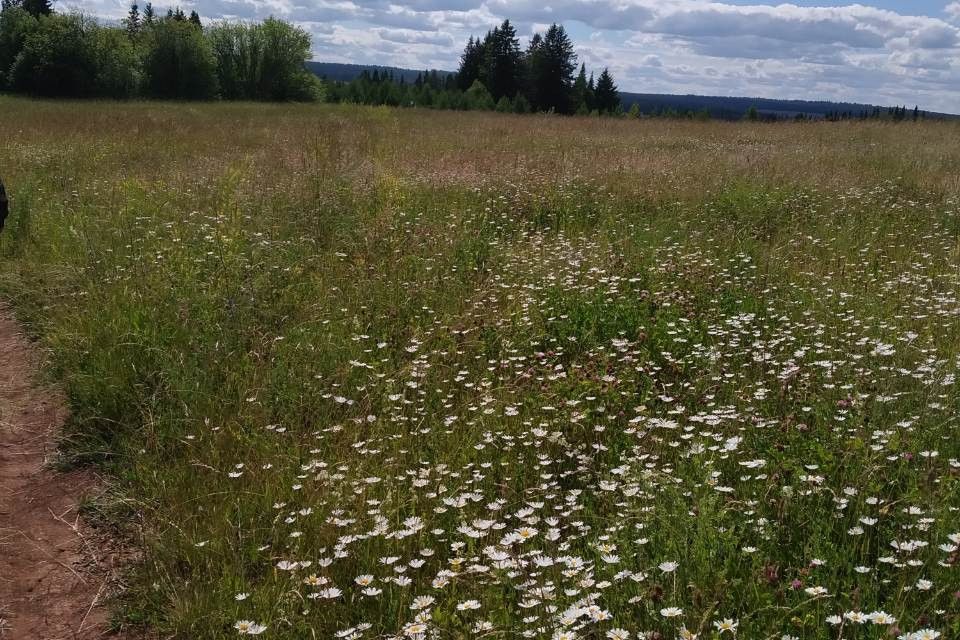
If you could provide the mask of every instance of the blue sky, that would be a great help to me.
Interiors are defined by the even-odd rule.
[[[908,15],[925,15],[932,16],[945,15],[943,9],[948,2],[940,0],[916,0],[909,2],[887,0],[870,2],[866,0],[860,3],[852,2],[830,2],[822,0],[794,0],[790,3],[803,7],[836,7],[849,6],[855,4],[864,4]],[[761,4],[771,6],[775,6],[783,2],[765,2],[754,0],[729,0],[726,4],[745,6]]]
[[[575,40],[578,56],[593,71],[609,66],[621,89],[628,91],[856,101],[884,105],[900,104],[932,110],[960,113],[960,0],[918,0],[911,2],[864,0],[858,3],[797,0],[788,3],[736,0],[410,0],[154,0],[160,10],[178,2],[185,10],[194,9],[206,20],[254,20],[273,15],[298,23],[312,34],[315,60],[454,70],[468,35],[479,35],[506,18],[514,22],[524,46],[532,33],[555,21],[565,24]],[[128,0],[58,0],[58,7],[116,20],[126,13]]]

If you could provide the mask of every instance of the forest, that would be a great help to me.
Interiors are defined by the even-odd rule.
[[[595,79],[581,63],[578,76],[574,46],[562,25],[555,24],[533,36],[526,50],[521,50],[515,27],[507,20],[487,33],[483,39],[469,38],[458,74],[425,73],[409,84],[388,74],[365,74],[351,82],[323,82],[306,68],[311,55],[311,38],[304,29],[272,17],[258,23],[220,22],[204,25],[195,10],[188,15],[177,6],[160,16],[150,2],[143,9],[133,3],[121,26],[109,26],[80,14],[55,13],[50,0],[4,0],[0,14],[0,90],[42,97],[99,98],[150,98],[192,100],[327,101],[456,109],[494,110],[511,112],[616,113],[621,108],[616,85],[607,68]]]
[[[592,72],[588,79],[585,64],[581,64],[577,75],[577,56],[572,42],[563,25],[553,24],[543,33],[535,33],[525,50],[521,49],[515,27],[507,20],[489,31],[483,39],[469,39],[461,57],[458,73],[442,74],[434,70],[419,74],[412,84],[388,71],[363,72],[353,81],[331,83],[328,89],[328,101],[456,109],[492,110],[517,113],[538,112],[585,115],[592,113],[610,115],[620,113],[621,103],[617,87],[608,68],[603,69],[596,81]]]
[[[146,98],[196,100],[216,99],[282,101],[314,101],[322,98],[322,83],[303,66],[311,51],[310,35],[304,30],[274,17],[254,24],[220,22],[205,26],[195,11],[188,15],[178,7],[159,16],[150,2],[145,5],[143,13],[134,3],[121,27],[109,26],[79,14],[55,13],[49,0],[4,0],[0,14],[0,90],[42,97],[97,98]]]

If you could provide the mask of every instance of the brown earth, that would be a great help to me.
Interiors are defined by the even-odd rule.
[[[56,455],[56,441],[68,413],[62,392],[38,380],[38,355],[6,307],[0,305],[0,637],[4,640],[83,640],[108,637],[108,613],[103,605],[116,583],[116,565],[121,554],[107,550],[116,547],[99,532],[93,530],[79,514],[79,500],[97,491],[99,482],[91,471],[58,472],[49,467]]]

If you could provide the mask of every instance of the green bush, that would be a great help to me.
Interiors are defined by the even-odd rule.
[[[88,32],[96,27],[80,16],[53,14],[40,18],[36,29],[26,36],[22,50],[18,53],[11,68],[9,83],[14,89],[25,93],[48,97],[65,96],[87,97],[95,94],[96,66]]]
[[[10,70],[18,54],[23,48],[27,37],[37,29],[38,23],[35,17],[20,7],[10,7],[0,12],[0,88],[7,87]]]
[[[94,89],[95,95],[120,99],[134,97],[138,92],[141,79],[141,63],[136,47],[124,31],[112,28],[97,27],[92,29],[89,36],[91,54],[95,65]]]

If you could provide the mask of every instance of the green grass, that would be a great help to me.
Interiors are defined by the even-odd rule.
[[[414,597],[433,596],[423,621],[431,637],[603,637],[617,627],[636,637],[724,637],[713,621],[736,619],[739,638],[884,638],[893,627],[870,622],[829,625],[827,616],[883,610],[897,618],[895,635],[935,629],[945,639],[960,635],[957,567],[960,498],[957,427],[958,309],[957,125],[948,123],[765,125],[571,119],[313,106],[52,103],[2,99],[0,160],[15,212],[0,241],[0,289],[49,355],[50,373],[65,383],[73,412],[62,447],[74,464],[98,464],[110,475],[111,492],[91,509],[143,549],[115,606],[118,627],[148,627],[163,637],[229,638],[238,619],[266,625],[265,638],[416,636]],[[378,591],[365,595],[354,578],[370,574]],[[527,541],[504,538],[527,527],[537,532]],[[310,598],[333,585],[343,592],[336,598]],[[287,571],[277,563],[312,562]]]

